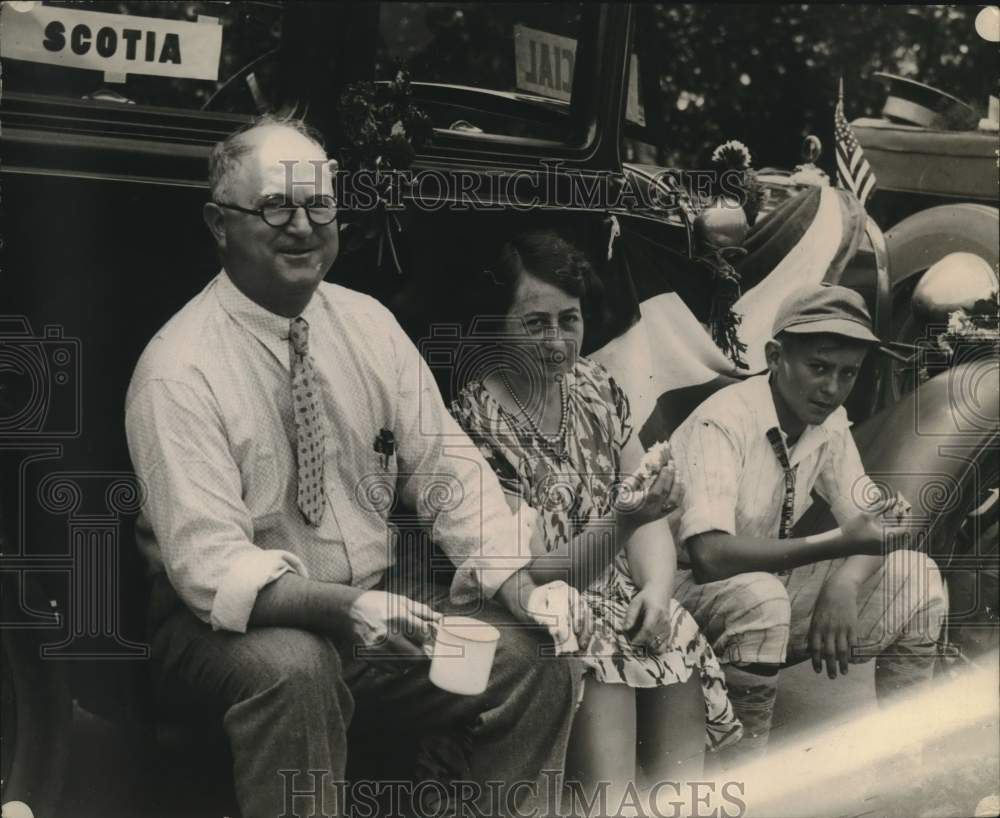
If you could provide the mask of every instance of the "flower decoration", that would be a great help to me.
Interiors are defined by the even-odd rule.
[[[712,164],[723,165],[726,169],[745,170],[751,167],[752,159],[749,149],[741,142],[737,140],[730,140],[715,148],[711,157]]]
[[[708,322],[713,340],[716,344],[733,362],[738,369],[747,369],[748,365],[742,357],[747,350],[747,345],[740,340],[738,331],[743,317],[732,309],[741,296],[741,278],[732,262],[746,254],[742,247],[713,248],[695,260],[709,270],[713,278],[713,293]]]
[[[375,208],[361,216],[358,222],[348,225],[346,251],[353,252],[377,238],[376,266],[380,268],[387,248],[397,274],[402,272],[395,237],[404,232],[400,214],[387,208],[388,202],[399,197],[390,196],[392,184],[402,184],[403,178],[391,172],[410,169],[418,150],[430,139],[433,129],[430,117],[414,102],[409,73],[399,66],[393,80],[387,83],[377,83],[366,81],[351,83],[344,88],[339,101],[340,120],[345,142],[342,152],[342,165],[351,172],[366,171],[375,174],[374,184],[377,200]]]
[[[695,260],[708,270],[713,278],[713,291],[708,323],[714,342],[733,362],[737,368],[746,369],[748,365],[741,356],[748,349],[737,334],[742,319],[733,309],[741,294],[741,278],[733,263],[746,254],[741,246],[756,218],[764,197],[764,190],[751,166],[752,156],[746,145],[737,140],[729,140],[716,147],[710,158],[717,171],[712,199],[701,207],[692,224],[695,243]]]
[[[725,186],[731,194],[735,187],[749,226],[753,227],[764,198],[764,190],[751,166],[752,158],[750,151],[743,143],[737,140],[730,140],[715,148],[711,156],[711,160],[718,173],[715,192],[717,196],[723,193],[722,177],[731,183]]]
[[[349,169],[402,170],[410,167],[417,151],[427,142],[433,130],[431,120],[423,110],[413,102],[409,73],[400,66],[393,80],[387,83],[358,82],[347,85],[341,95],[340,102],[341,125],[347,142],[344,165]]]
[[[958,345],[971,346],[980,346],[987,350],[997,350],[1000,346],[1000,291],[995,291],[989,298],[977,301],[971,312],[961,308],[950,313],[947,328],[937,339],[939,347],[948,355],[953,355]]]

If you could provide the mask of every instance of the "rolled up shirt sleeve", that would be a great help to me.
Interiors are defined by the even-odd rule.
[[[711,419],[695,419],[687,429],[671,439],[671,446],[679,476],[683,479],[684,491],[677,540],[682,543],[699,534],[711,531],[720,531],[730,534],[736,534],[736,513],[739,479],[743,458],[742,452],[727,430]]]
[[[477,448],[447,410],[431,372],[419,352],[393,318],[393,342],[398,381],[399,487],[401,496],[422,517],[433,521],[433,537],[457,567],[451,590],[453,601],[465,603],[481,595],[491,598],[503,583],[531,561],[530,541],[536,513],[527,506],[512,513],[496,476]]]
[[[308,576],[301,559],[286,550],[265,550],[253,543],[253,520],[243,498],[242,476],[230,452],[224,428],[212,399],[182,381],[149,380],[130,393],[126,411],[126,433],[134,467],[145,491],[144,514],[155,538],[155,545],[168,578],[180,597],[197,616],[217,629],[244,632],[259,590],[288,571]]]

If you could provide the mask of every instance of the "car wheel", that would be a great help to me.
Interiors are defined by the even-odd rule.
[[[40,641],[35,630],[8,627],[0,630],[0,663],[2,710],[0,726],[0,768],[2,772],[1,803],[20,801],[29,806],[35,818],[51,818],[55,815],[68,764],[72,715],[72,699],[64,671],[55,660],[42,660],[39,654]]]

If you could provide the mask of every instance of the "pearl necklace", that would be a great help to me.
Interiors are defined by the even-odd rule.
[[[559,427],[556,435],[548,435],[543,433],[510,383],[505,370],[499,368],[499,376],[504,386],[514,401],[518,409],[528,423],[536,437],[553,449],[555,455],[562,461],[568,461],[569,455],[566,445],[566,437],[569,411],[569,398],[564,376],[559,376],[560,400],[561,413]]]

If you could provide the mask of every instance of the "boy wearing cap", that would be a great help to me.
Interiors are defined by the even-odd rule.
[[[767,742],[781,664],[810,655],[817,674],[825,666],[830,679],[848,671],[848,665],[877,655],[876,692],[879,698],[930,679],[937,650],[936,644],[946,604],[942,580],[932,560],[915,551],[895,550],[883,558],[884,546],[898,530],[880,513],[888,505],[900,516],[905,502],[887,503],[865,472],[843,407],[869,348],[878,342],[862,297],[846,287],[814,285],[795,292],[780,305],[766,352],[768,372],[717,391],[675,431],[670,444],[686,490],[682,509],[673,521],[680,554],[674,597],[690,611],[724,663],[732,705],[744,724],[744,739],[729,751],[728,764],[761,754]],[[791,537],[791,528],[808,507],[813,489],[829,503],[839,528],[817,536]]]

